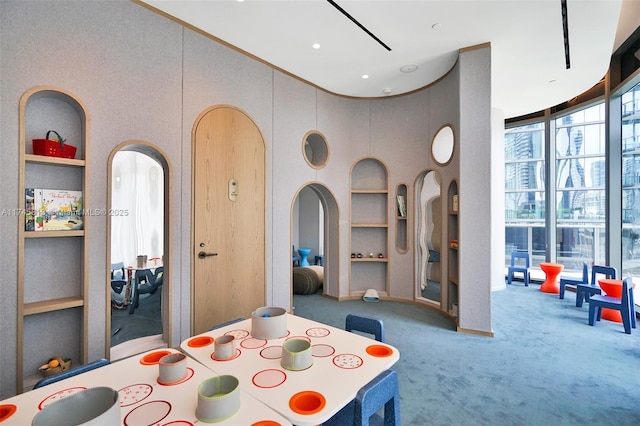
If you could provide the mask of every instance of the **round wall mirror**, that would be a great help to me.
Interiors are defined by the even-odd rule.
[[[328,148],[325,138],[322,134],[314,131],[314,132],[307,133],[303,141],[303,153],[305,159],[310,166],[316,169],[323,168],[327,163],[329,155]]]
[[[447,164],[452,158],[454,147],[454,136],[453,129],[450,125],[446,125],[438,131],[433,140],[431,148],[433,157],[436,162],[442,165]]]

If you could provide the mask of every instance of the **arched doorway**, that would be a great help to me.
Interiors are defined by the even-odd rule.
[[[301,234],[300,229],[306,229],[311,228],[318,231],[318,247],[322,247],[322,253],[311,253],[310,263],[315,263],[316,254],[322,257],[322,293],[328,296],[338,298],[340,293],[338,264],[339,256],[339,214],[336,199],[328,188],[320,183],[309,183],[299,189],[293,200],[291,208],[291,247],[296,246],[296,242],[304,245],[305,241],[300,239]],[[308,218],[301,218],[306,212],[312,212],[317,211],[316,215],[311,214],[312,218],[316,223],[310,223]],[[292,282],[291,288],[292,294],[291,300],[293,305],[293,295],[294,287]],[[301,199],[304,199],[305,206],[301,206]],[[317,223],[319,219],[323,223]]]
[[[107,264],[108,275],[106,285],[107,297],[106,346],[109,350],[108,358],[114,360],[170,342],[170,256],[170,236],[169,217],[171,168],[166,156],[159,148],[148,142],[134,140],[121,143],[111,152],[108,162],[108,182],[107,233],[108,237]],[[136,279],[137,271],[149,271],[157,280],[153,289],[147,288],[137,294],[142,278]],[[140,301],[147,298],[153,296],[154,306],[140,307]],[[146,322],[155,321],[154,326],[147,327]],[[118,279],[123,280],[122,285],[118,285]]]
[[[196,119],[192,133],[192,153],[193,157],[192,182],[193,199],[192,260],[192,319],[191,330],[193,334],[205,332],[214,325],[239,317],[249,317],[254,310],[266,303],[265,212],[265,146],[264,139],[257,125],[246,113],[232,106],[216,106],[206,110]]]

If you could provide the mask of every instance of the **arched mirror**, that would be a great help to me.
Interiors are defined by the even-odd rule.
[[[442,273],[440,260],[442,244],[442,213],[441,190],[441,177],[437,171],[425,171],[416,180],[415,191],[416,260],[416,298],[436,303],[439,307],[441,299],[441,293]]]
[[[453,128],[447,124],[437,132],[433,140],[431,147],[433,159],[440,165],[446,165],[452,158],[454,150],[454,137]]]
[[[168,198],[169,167],[165,156],[155,147],[140,140],[122,144],[111,153],[109,164],[109,207],[108,212],[109,248],[109,263],[107,267],[109,274],[108,291],[109,313],[107,323],[111,361],[149,349],[167,345],[170,340],[168,314],[169,280],[165,278],[168,266]]]

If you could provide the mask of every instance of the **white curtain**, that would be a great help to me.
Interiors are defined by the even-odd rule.
[[[164,178],[162,167],[156,160],[142,153],[131,151],[119,151],[114,157],[112,167],[111,198],[111,211],[106,213],[111,214],[111,262],[117,262],[121,261],[127,266],[135,266],[137,255],[145,255],[150,259],[163,256]]]

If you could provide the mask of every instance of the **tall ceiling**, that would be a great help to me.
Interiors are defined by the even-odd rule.
[[[631,32],[640,22],[636,0],[567,0],[567,21],[570,68],[566,66],[561,0],[192,0],[137,0],[142,4],[211,36],[278,69],[334,94],[362,98],[371,98],[401,95],[427,86],[442,77],[455,65],[460,50],[490,42],[492,59],[492,104],[510,118],[541,110],[564,102],[587,90],[604,77],[613,51],[624,39],[619,30]],[[313,49],[313,43],[319,43],[320,49]]]

